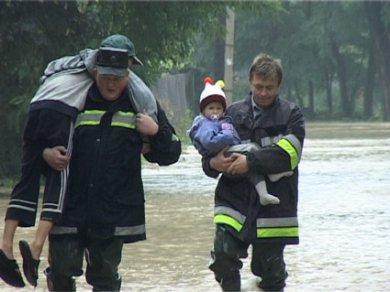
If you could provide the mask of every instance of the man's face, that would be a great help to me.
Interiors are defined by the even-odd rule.
[[[96,81],[99,91],[105,100],[112,101],[114,101],[118,99],[121,95],[123,91],[126,87],[127,86],[129,77],[127,76],[121,77],[113,75],[103,75],[97,74],[96,77]]]
[[[256,104],[261,107],[267,107],[271,105],[275,99],[279,91],[279,83],[277,78],[271,79],[265,79],[264,80],[262,76],[254,75],[253,74],[251,82],[251,90]]]

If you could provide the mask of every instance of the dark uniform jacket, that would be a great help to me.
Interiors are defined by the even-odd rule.
[[[262,109],[259,115],[254,118],[253,111],[254,111],[251,94],[246,99],[232,104],[227,110],[227,114],[233,118],[233,123],[243,143],[250,142],[256,142],[263,148],[258,151],[246,154],[250,171],[255,171],[265,175],[268,192],[280,198],[280,204],[264,206],[260,205],[257,192],[251,183],[245,178],[233,178],[222,175],[218,183],[215,193],[215,210],[214,223],[223,224],[237,237],[244,241],[251,243],[256,240],[265,241],[274,241],[292,244],[297,244],[299,240],[298,231],[297,206],[298,200],[298,164],[301,156],[305,133],[303,114],[298,106],[286,100],[277,97],[272,106]],[[271,182],[266,175],[284,172],[293,170],[293,176],[285,177],[275,182]],[[206,174],[212,177],[217,177],[219,173],[209,167],[209,159],[203,159],[203,168]]]
[[[51,235],[76,233],[78,231],[85,231],[100,238],[108,238],[114,236],[120,236],[126,242],[132,242],[145,239],[145,225],[144,192],[141,176],[141,152],[143,141],[141,135],[135,128],[135,119],[136,113],[126,91],[117,101],[111,102],[105,101],[101,96],[96,86],[94,84],[88,93],[84,110],[79,113],[75,126],[74,143],[74,148],[70,164],[69,185],[61,224],[53,228]],[[147,160],[158,163],[160,159],[163,165],[168,164],[164,155],[165,150],[176,158],[170,162],[176,162],[181,152],[180,143],[171,149],[174,132],[166,117],[164,111],[158,106],[159,132],[150,139],[152,154],[144,156]]]

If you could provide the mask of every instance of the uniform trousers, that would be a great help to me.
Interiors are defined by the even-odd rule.
[[[106,239],[98,238],[86,233],[81,234],[49,235],[49,256],[48,261],[50,266],[45,271],[47,279],[47,283],[49,291],[76,291],[76,286],[75,277],[83,275],[82,265],[84,256],[87,264],[85,276],[87,283],[93,287],[93,291],[120,291],[121,283],[121,278],[118,272],[118,267],[122,259],[123,240],[117,237],[105,238]]]
[[[211,253],[209,268],[214,272],[215,278],[220,285],[223,291],[240,291],[241,287],[240,269],[243,267],[242,258],[249,256],[247,251],[250,244],[244,242],[235,237],[227,230],[223,224],[217,224],[214,242],[214,248]],[[263,291],[283,291],[288,274],[287,273],[283,255],[285,244],[279,243],[265,243],[257,242],[252,244],[251,270],[253,274],[261,278],[261,280],[258,285]]]

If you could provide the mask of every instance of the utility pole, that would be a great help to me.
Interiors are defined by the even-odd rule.
[[[232,102],[233,84],[233,69],[234,45],[235,15],[233,10],[226,6],[226,25],[225,48],[225,54],[224,75],[224,79],[225,85],[224,89],[226,96],[228,105]]]

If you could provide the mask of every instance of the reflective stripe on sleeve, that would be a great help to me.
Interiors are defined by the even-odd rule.
[[[300,160],[302,151],[302,147],[300,142],[294,135],[290,134],[285,136],[279,140],[276,144],[286,152],[287,152],[290,157],[291,169],[292,170],[294,170],[297,166]]]
[[[214,223],[226,224],[234,228],[235,230],[240,231],[246,219],[246,217],[237,211],[231,208],[223,206],[216,206],[214,210]]]
[[[282,134],[281,134],[277,136],[269,137],[269,136],[261,138],[261,146],[263,147],[270,146],[280,140],[283,136]]]
[[[226,224],[232,227],[237,231],[239,232],[242,228],[242,224],[241,224],[234,218],[227,215],[226,215],[219,214],[214,216],[214,220],[213,220],[215,224]]]

